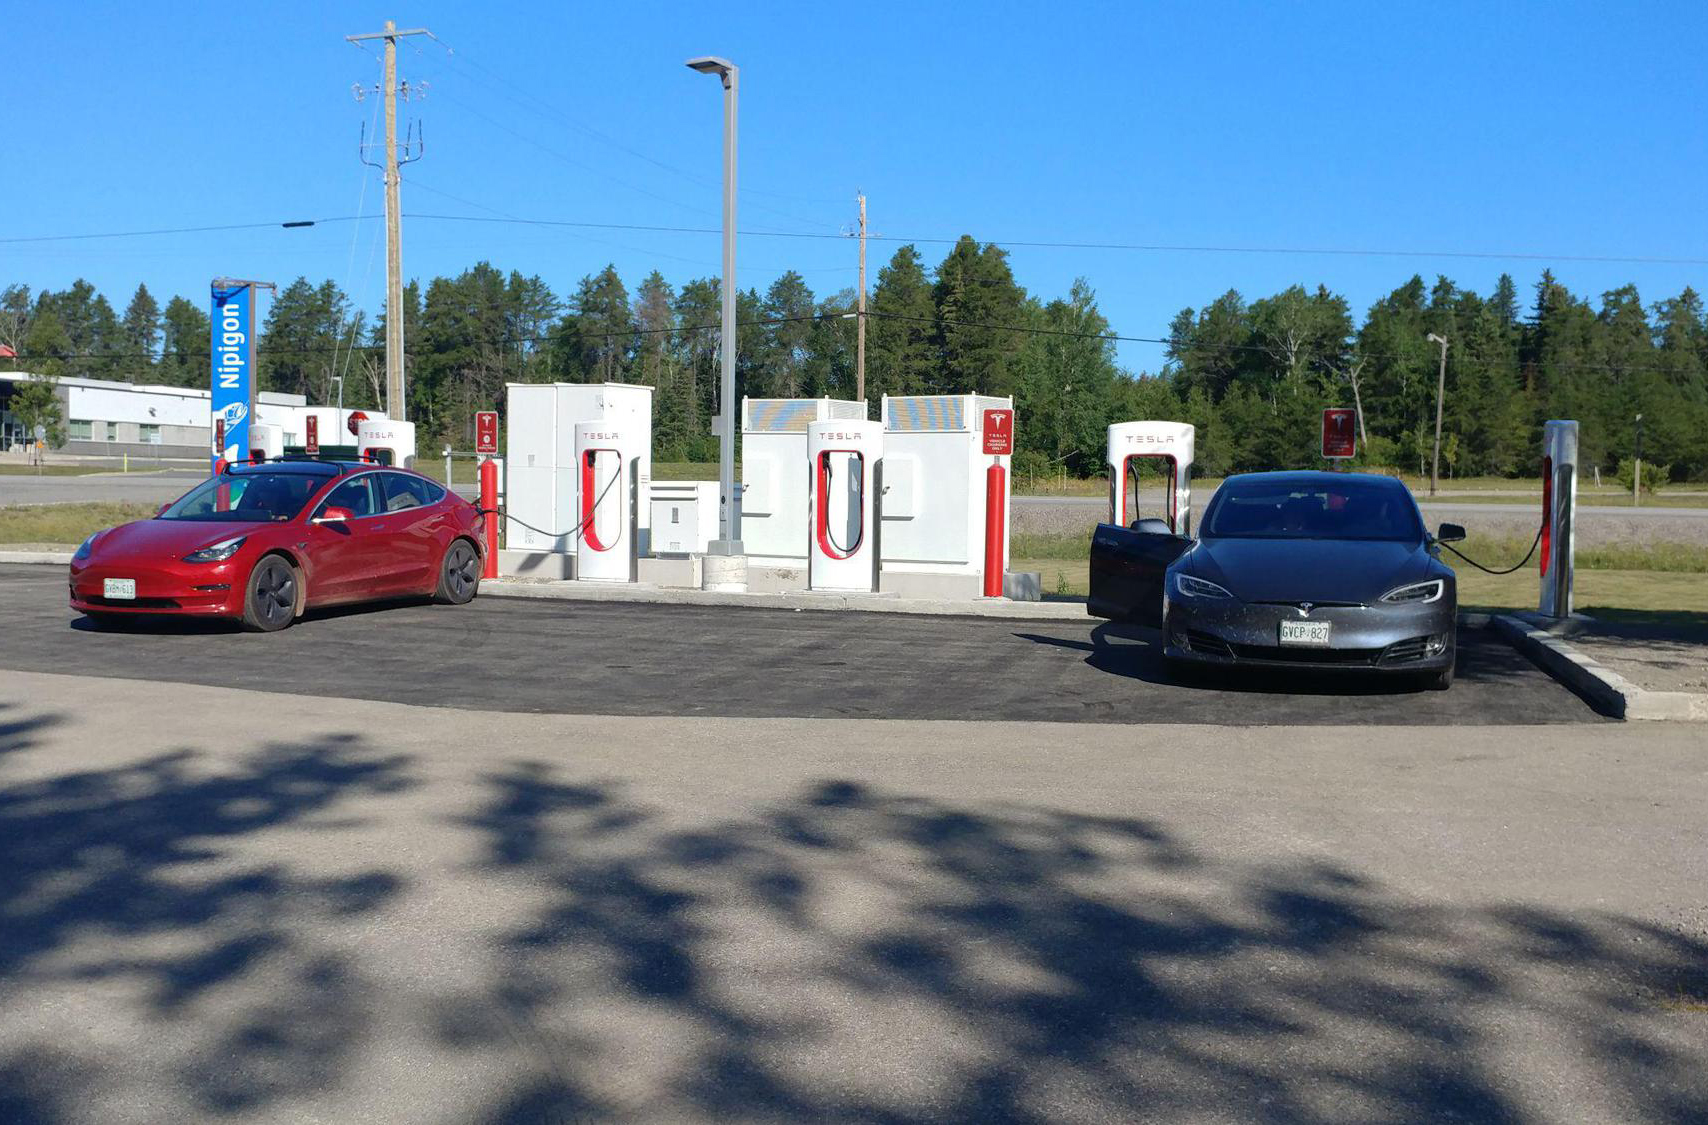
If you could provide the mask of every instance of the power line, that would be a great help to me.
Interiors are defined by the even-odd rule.
[[[364,221],[376,216],[348,215],[320,218],[188,227],[163,228],[109,232],[0,238],[0,243],[13,244],[121,238],[275,228],[295,229],[342,222]]]
[[[1708,266],[1708,258],[1629,255],[1552,254],[1528,252],[1248,246],[985,239],[981,241],[1005,248],[1082,249],[1164,253],[1205,253],[1315,256],[1384,257],[1542,261],[1577,263]],[[721,234],[721,228],[655,224],[610,223],[503,216],[482,216],[410,212],[404,217],[418,220],[690,234]],[[292,228],[351,221],[364,221],[374,216],[336,216],[316,219],[94,233],[0,238],[0,244],[81,240],[227,231],[276,227]],[[841,241],[843,234],[752,229],[738,232],[742,237],[751,237]],[[870,240],[906,244],[956,245],[961,237],[870,235]],[[675,206],[687,206],[638,188],[633,189]],[[559,153],[551,152],[577,167],[582,166]]]

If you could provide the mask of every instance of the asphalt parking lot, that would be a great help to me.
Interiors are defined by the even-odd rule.
[[[217,624],[160,622],[117,633],[96,631],[66,607],[63,571],[56,567],[0,566],[0,599],[8,626],[0,667],[498,711],[614,715],[987,720],[1027,722],[1215,723],[1225,725],[1416,724],[1426,726],[1597,722],[1595,713],[1499,640],[1475,630],[1462,631],[1458,683],[1448,693],[1420,691],[1404,681],[1286,676],[1215,678],[1186,685],[1170,682],[1147,632],[1080,624],[823,612],[481,599],[461,608],[414,604],[314,613],[278,635],[248,635]]]

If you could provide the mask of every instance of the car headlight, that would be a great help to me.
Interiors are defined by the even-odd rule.
[[[1380,601],[1391,604],[1426,604],[1438,601],[1444,594],[1445,580],[1437,579],[1405,585],[1390,591],[1381,597]]]
[[[239,550],[246,540],[246,536],[240,536],[203,548],[184,556],[183,561],[194,563],[203,563],[222,562],[228,560]]]
[[[76,550],[73,556],[73,561],[84,561],[91,557],[92,551],[92,545],[95,540],[105,529],[89,535]]]
[[[1173,578],[1176,591],[1180,596],[1219,599],[1230,599],[1234,596],[1223,587],[1215,583],[1183,573],[1176,573]]]

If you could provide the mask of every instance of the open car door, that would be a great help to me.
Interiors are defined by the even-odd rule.
[[[1191,546],[1191,539],[1170,533],[1165,522],[1158,520],[1139,520],[1132,529],[1109,524],[1098,524],[1090,544],[1088,613],[1094,616],[1161,627],[1164,578],[1169,565]]]

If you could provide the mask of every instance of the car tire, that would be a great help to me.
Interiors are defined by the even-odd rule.
[[[462,605],[472,601],[478,591],[481,574],[479,554],[468,540],[459,538],[448,547],[442,559],[437,587],[433,596],[436,603],[451,605]]]
[[[298,576],[294,567],[280,555],[267,555],[257,562],[250,575],[246,588],[242,624],[246,630],[254,632],[274,632],[288,627],[295,618],[298,595]]]

